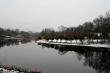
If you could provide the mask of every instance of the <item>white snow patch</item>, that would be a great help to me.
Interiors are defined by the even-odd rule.
[[[66,43],[66,40],[61,40],[61,43]]]
[[[54,38],[53,42],[57,42],[56,38],[55,40]]]
[[[67,43],[72,43],[72,41],[68,40],[67,39]]]
[[[61,41],[61,39],[58,39],[56,42],[60,43]]]
[[[2,68],[0,68],[0,73],[23,73],[25,72],[21,72],[13,70],[9,70]]]

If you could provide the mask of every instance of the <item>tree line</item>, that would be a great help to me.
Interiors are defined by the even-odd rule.
[[[0,39],[3,39],[3,36],[16,37],[23,37],[25,39],[34,39],[35,40],[38,35],[37,31],[36,33],[34,33],[30,31],[21,31],[18,29],[5,29],[0,27]]]
[[[104,16],[102,15],[96,18],[92,21],[88,21],[76,27],[65,27],[61,25],[59,28],[59,31],[55,31],[54,29],[46,28],[41,31],[39,37],[39,39],[43,38],[48,40],[49,39],[61,39],[72,40],[77,39],[84,40],[85,38],[90,39],[102,39],[104,43],[106,40],[110,40],[110,12],[106,12]]]

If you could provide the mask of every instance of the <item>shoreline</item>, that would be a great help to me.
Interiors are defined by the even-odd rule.
[[[0,73],[42,73],[39,71],[33,71],[25,69],[19,67],[11,66],[4,66],[0,65]]]
[[[40,72],[28,72],[24,71],[12,70],[11,69],[9,70],[5,68],[1,68],[0,66],[0,73],[42,73]]]
[[[66,46],[64,45],[71,46],[77,46],[88,47],[101,48],[110,48],[110,44],[102,44],[96,43],[98,44],[94,44],[82,43],[84,44],[78,43],[70,43],[64,42],[66,43],[60,42],[54,42],[50,41],[52,42],[45,40],[37,40],[39,41],[35,41],[39,44],[49,44],[58,45],[62,45]]]

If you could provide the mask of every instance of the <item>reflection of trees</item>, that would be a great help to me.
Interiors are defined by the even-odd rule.
[[[19,44],[19,41],[15,40],[5,40],[7,41],[4,40],[2,41],[0,41],[0,48],[4,46],[17,45]],[[22,40],[21,42],[22,44],[30,42],[32,40]]]
[[[94,69],[99,73],[110,73],[110,53],[106,47],[106,49],[104,48],[97,48],[85,47],[71,46],[63,46],[59,45],[61,46],[57,45],[53,45],[43,44],[41,44],[47,47],[49,47],[54,48],[60,52],[59,54],[63,55],[69,51],[73,51],[77,53],[77,56],[79,60],[83,59],[82,57],[84,56],[84,66],[88,66],[93,68]]]
[[[63,55],[67,53],[67,51],[61,51],[63,52],[59,51],[58,54]]]
[[[4,46],[17,45],[19,44],[19,42],[15,40],[10,40],[6,41],[0,41],[0,48]]]
[[[76,55],[78,60],[81,61],[83,58],[84,57],[80,54],[78,54]]]
[[[98,73],[109,73],[110,71],[110,60],[109,56],[110,58],[110,53],[108,51],[102,50],[104,51],[96,52],[91,52],[93,53],[89,56],[86,56],[89,54],[85,54],[85,63],[83,63],[87,66],[93,67],[93,68],[97,70]]]
[[[25,39],[21,40],[21,42],[22,44],[27,43],[31,41],[30,39]]]

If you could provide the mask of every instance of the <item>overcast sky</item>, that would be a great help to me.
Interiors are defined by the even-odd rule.
[[[106,12],[110,11],[110,0],[0,0],[0,27],[7,28],[15,29],[18,28],[21,30],[32,31],[36,32],[40,31],[44,28],[55,28],[55,30],[58,26],[63,25],[68,27],[73,26],[79,26],[77,25],[82,24],[87,21],[92,21],[92,20],[100,15],[104,15]]]

